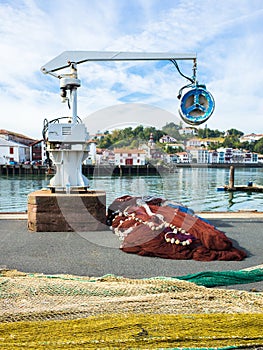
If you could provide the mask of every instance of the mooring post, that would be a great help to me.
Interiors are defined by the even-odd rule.
[[[230,170],[229,181],[229,188],[232,189],[234,188],[234,166],[230,166]]]

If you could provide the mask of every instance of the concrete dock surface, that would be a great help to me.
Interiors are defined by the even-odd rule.
[[[120,243],[118,237],[114,235],[110,229],[98,232],[29,232],[27,228],[27,213],[0,213],[0,268],[15,269],[25,272],[49,274],[68,274],[82,276],[93,276],[97,277],[109,274],[131,278],[146,278],[159,276],[174,277],[206,271],[219,271],[263,268],[263,213],[256,212],[218,213],[208,213],[197,213],[197,215],[207,219],[231,239],[235,247],[245,250],[248,256],[242,261],[219,261],[203,262],[191,260],[175,260],[147,257],[124,253],[119,249]],[[263,291],[263,281],[254,283],[234,285],[220,288],[246,290]]]

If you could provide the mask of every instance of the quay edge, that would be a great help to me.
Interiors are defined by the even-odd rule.
[[[150,164],[146,165],[129,165],[125,166],[105,165],[107,164],[99,165],[82,165],[82,171],[85,176],[94,176],[107,175],[111,176],[134,175],[159,175],[165,173],[176,173],[177,169],[182,168],[217,168],[215,169],[222,168],[229,169],[232,165],[236,168],[263,168],[263,163],[252,163],[248,164],[240,163],[213,163],[209,164],[191,163],[175,163],[177,164],[154,165]],[[22,164],[20,165],[0,165],[0,175],[25,175],[29,174],[36,175],[40,175],[47,174],[47,167],[43,165],[26,165]],[[53,167],[51,175],[55,173],[55,169]]]

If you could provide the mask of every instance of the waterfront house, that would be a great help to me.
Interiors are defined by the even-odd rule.
[[[233,149],[231,148],[218,148],[217,150],[219,157],[218,162],[221,163],[232,163],[233,161]]]
[[[169,154],[169,158],[167,162],[170,163],[180,163],[180,159],[178,153],[174,154]]]
[[[6,140],[2,138],[0,138],[0,165],[3,165],[13,163],[20,163],[25,162],[30,160],[30,147],[23,144],[18,143],[11,141]]]
[[[28,137],[22,134],[3,129],[0,129],[0,138],[8,141],[12,141],[15,142],[19,144],[23,144],[27,146],[30,146],[33,142],[37,141],[35,139]]]
[[[198,148],[194,147],[196,148],[188,148],[188,151],[191,155],[191,162],[195,163],[202,164],[208,163],[208,150],[202,147]]]
[[[210,150],[212,151],[208,151],[208,163],[213,164],[218,163],[218,158],[219,156],[217,151],[215,150]]]
[[[246,163],[257,163],[259,162],[258,155],[258,154],[253,152],[247,151],[246,150],[243,154],[243,162]]]
[[[178,163],[190,163],[192,161],[192,157],[191,153],[187,152],[179,152],[177,153],[176,153],[178,161]]]
[[[30,145],[30,161],[41,163],[43,163],[47,156],[46,153],[46,148],[45,144],[43,140],[40,140],[36,141],[31,144]]]
[[[136,149],[127,149],[124,148],[120,149],[114,149],[115,159],[115,165],[117,166],[126,165],[145,165],[146,163],[146,152],[142,150]]]

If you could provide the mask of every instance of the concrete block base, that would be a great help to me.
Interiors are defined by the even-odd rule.
[[[106,193],[103,191],[91,191],[71,193],[70,194],[60,193],[53,193],[49,190],[42,190],[33,192],[28,195],[28,230],[36,232],[54,232],[77,231],[83,232],[88,231],[98,231],[105,230],[106,220]]]

